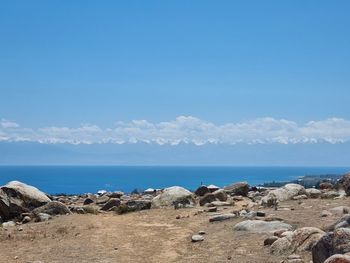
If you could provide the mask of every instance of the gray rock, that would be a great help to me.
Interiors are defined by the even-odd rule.
[[[83,203],[83,205],[88,205],[94,203],[94,200],[93,199],[88,197],[88,198],[85,199]]]
[[[321,198],[324,199],[332,199],[336,198],[340,196],[340,193],[337,191],[332,190],[324,192],[321,194]]]
[[[225,192],[231,195],[238,195],[247,196],[249,191],[249,184],[246,182],[238,182],[224,187]]]
[[[195,195],[199,196],[203,196],[211,191],[206,186],[202,185],[203,186],[200,186],[196,189],[194,193],[195,193]]]
[[[340,228],[349,227],[350,225],[350,214],[346,214],[330,226],[328,227],[328,231],[334,231],[336,229]]]
[[[228,202],[218,201],[212,201],[210,204],[214,206],[218,206],[216,207],[223,206],[232,206],[232,203]]]
[[[118,207],[121,203],[120,199],[116,198],[112,198],[108,201],[107,201],[101,209],[101,210],[106,211],[107,211],[113,208],[114,207]]]
[[[293,197],[292,199],[295,200],[299,200],[308,199],[308,196],[305,194],[301,195],[298,195]]]
[[[10,221],[2,223],[2,227],[6,228],[11,227],[13,227],[17,224],[13,221]]]
[[[250,191],[249,193],[248,191],[248,196],[252,201],[256,202],[261,201],[262,197],[262,194],[260,192],[256,191]]]
[[[240,216],[242,216],[247,219],[253,219],[257,216],[257,212],[253,211],[246,212],[246,210],[243,210],[239,212]]]
[[[214,222],[227,220],[232,219],[237,217],[236,214],[230,213],[228,214],[222,214],[213,216],[209,218],[209,222]]]
[[[152,208],[158,208],[166,206],[172,206],[179,202],[190,205],[193,204],[193,197],[191,192],[181,187],[177,186],[174,186],[169,188],[165,188],[163,192],[152,199],[152,205],[151,203]]]
[[[215,190],[217,191],[213,192],[213,194],[217,200],[224,202],[227,201],[228,197],[226,193],[223,189],[218,189],[220,190]]]
[[[290,255],[286,258],[290,260],[297,259],[301,259],[301,256],[296,254],[291,254],[293,255]]]
[[[36,188],[31,186],[17,181],[13,181],[0,188],[0,217],[5,220],[11,219],[17,217],[21,214],[30,211],[35,208],[43,205],[51,201],[45,194]]]
[[[350,228],[338,228],[331,232],[324,235],[322,237],[315,245],[312,250],[312,257],[314,263],[322,263],[331,256],[337,254],[344,254],[350,252]]]
[[[151,208],[151,201],[147,200],[130,200],[126,202],[126,204],[129,208],[130,211],[135,211],[146,210]]]
[[[306,194],[305,188],[303,186],[296,184],[286,184],[286,185],[280,188],[271,191],[265,196],[261,199],[261,204],[264,206],[273,206],[276,202],[281,202],[289,200],[296,196]]]
[[[240,212],[239,210],[239,216],[244,216],[248,214],[249,213],[245,210],[241,210]],[[255,214],[255,213],[254,212],[254,214]]]
[[[275,255],[288,255],[297,252],[310,251],[313,247],[324,234],[325,232],[317,228],[311,227],[305,227],[297,229],[290,234],[286,235],[275,242],[271,245],[271,253]]]
[[[67,206],[64,204],[60,202],[56,201],[52,201],[44,205],[33,210],[33,213],[36,214],[41,213],[45,213],[51,215],[62,215],[71,214],[71,213]]]
[[[327,259],[324,263],[350,263],[350,256],[348,255],[347,255],[336,254],[332,256]]]
[[[306,191],[306,195],[310,198],[319,198],[321,196],[322,192],[320,190],[312,188],[309,188],[304,191]]]
[[[114,191],[116,192],[107,193],[106,195],[111,198],[116,198],[120,199],[124,194],[123,192],[119,191]]]
[[[86,208],[85,210],[83,207],[77,207],[75,210],[76,213],[79,214],[87,214]]]
[[[40,213],[36,215],[36,221],[39,222],[44,222],[50,220],[52,217],[48,214],[44,213]]]
[[[101,195],[103,196],[98,197],[96,201],[96,204],[101,205],[105,205],[103,204],[107,203],[110,198],[106,195]]]
[[[214,201],[216,201],[215,195],[212,193],[206,193],[205,195],[200,198],[199,202],[200,206],[202,206],[208,203],[210,203]]]
[[[268,222],[260,220],[247,220],[239,223],[234,226],[234,230],[237,231],[247,231],[257,233],[265,233],[274,232],[278,230],[291,230],[292,226],[288,224],[278,221],[272,221]]]
[[[191,239],[193,243],[194,242],[199,242],[204,240],[204,237],[201,235],[193,235]]]

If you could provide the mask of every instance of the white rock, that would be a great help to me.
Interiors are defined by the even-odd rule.
[[[288,224],[278,221],[272,221],[268,222],[260,220],[247,220],[239,223],[234,226],[234,230],[237,231],[247,231],[257,233],[265,233],[274,232],[278,230],[291,230],[292,226]]]
[[[271,191],[265,196],[261,199],[261,204],[263,205],[270,206],[272,205],[274,200],[280,202],[289,200],[296,196],[306,194],[305,188],[302,186],[298,184],[288,184],[282,187]]]
[[[203,239],[205,238],[201,235],[193,235],[191,239],[192,239],[192,242],[197,242],[205,240]]]
[[[174,187],[165,188],[163,192],[152,199],[152,208],[158,208],[166,206],[170,206],[175,205],[176,202],[187,202],[185,203],[193,204],[192,195],[192,193],[186,189],[178,186],[172,186]]]

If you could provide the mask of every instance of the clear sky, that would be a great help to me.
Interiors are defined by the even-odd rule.
[[[146,120],[152,124],[175,121],[178,116],[189,116],[217,125],[245,123],[268,117],[277,120],[284,119],[292,122],[302,128],[311,121],[326,121],[332,117],[345,123],[341,128],[349,129],[350,109],[349,105],[350,91],[350,1],[299,0],[281,1],[97,1],[17,1],[13,0],[0,2],[0,117],[4,130],[12,121],[24,129],[41,129],[47,127],[79,127],[86,123],[104,128],[112,128],[118,121]],[[5,137],[14,132],[2,131]],[[350,138],[350,131],[346,130],[346,139]],[[305,134],[298,131],[298,140]],[[330,130],[325,137],[334,132]]]

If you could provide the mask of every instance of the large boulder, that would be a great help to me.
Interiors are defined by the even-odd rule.
[[[277,202],[281,202],[285,201],[290,200],[294,197],[299,195],[303,195],[306,194],[305,188],[299,184],[295,184],[291,183],[292,184],[287,184],[284,186],[280,188],[272,190],[265,196],[261,199],[261,204],[265,206],[272,206]]]
[[[249,184],[246,182],[238,182],[224,187],[225,192],[233,196],[234,195],[238,195],[247,196],[247,195],[249,191]]]
[[[312,250],[313,263],[323,263],[328,258],[333,255],[338,254],[344,254],[350,252],[350,228],[339,228],[332,232],[328,233],[322,236],[322,237],[315,245]]]
[[[223,201],[223,202],[227,201],[228,197],[226,193],[223,189],[221,189],[214,191],[213,194],[217,200],[218,199],[219,201]]]
[[[6,220],[11,219],[17,217],[22,213],[30,211],[47,203],[51,201],[47,195],[36,188],[32,186],[16,181],[12,181],[4,186],[0,187],[0,217]]]
[[[60,202],[56,201],[52,201],[44,205],[33,210],[33,213],[36,214],[44,213],[52,216],[55,215],[62,215],[71,214],[71,213],[67,206],[64,204]]]
[[[118,207],[114,207],[112,210],[116,211],[119,214],[125,214],[125,213],[137,211],[149,209],[151,208],[151,201],[145,200],[128,200],[127,202],[123,203],[121,203]]]
[[[345,255],[338,254],[334,255],[328,258],[324,263],[350,263],[350,257],[349,255]]]
[[[310,198],[319,198],[321,196],[322,192],[320,190],[313,188],[309,188],[307,189],[306,190],[306,195]]]
[[[194,193],[196,194],[194,195],[200,196],[204,196],[206,194],[210,192],[210,191],[207,186],[202,185],[200,186],[196,189]]]
[[[202,197],[200,198],[199,202],[200,206],[202,206],[208,203],[210,203],[214,201],[216,201],[216,197],[215,196],[213,193],[208,193],[206,194]]]
[[[191,192],[184,188],[178,186],[175,186],[164,189],[163,192],[152,199],[152,205],[151,203],[152,208],[157,208],[174,205],[175,206],[180,203],[185,205],[187,204],[192,205],[193,203],[193,197]]]
[[[341,189],[342,187],[346,193],[347,197],[348,196],[350,195],[350,173],[345,174],[340,180],[339,179],[338,185]]]
[[[285,237],[280,238],[274,242],[271,246],[271,253],[277,255],[289,255],[293,253],[307,251],[311,251],[312,248],[325,233],[325,232],[317,228],[313,227],[305,227],[297,229],[288,235],[283,236]]]
[[[239,223],[234,226],[234,230],[237,231],[245,231],[257,233],[268,233],[277,231],[282,230],[291,230],[292,226],[288,224],[278,221],[272,221],[268,222],[260,220],[247,220]]]
[[[107,204],[106,202],[101,209],[101,210],[106,211],[115,207],[118,207],[121,203],[120,199],[118,198],[111,198],[108,202],[107,200]]]

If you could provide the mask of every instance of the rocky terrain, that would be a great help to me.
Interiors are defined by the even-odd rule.
[[[14,181],[0,187],[0,215],[1,219],[0,236],[0,262],[48,263],[93,262],[101,263],[118,262],[283,262],[287,263],[298,262],[333,263],[350,262],[350,216],[349,212],[350,174],[345,174],[337,184],[319,184],[320,189],[311,188],[307,189],[297,184],[288,184],[282,187],[273,189],[251,187],[245,182],[235,183],[221,189],[213,185],[199,187],[194,193],[177,186],[159,190],[148,189],[145,193],[125,194],[121,192],[111,192],[101,191],[97,193],[71,196],[62,195],[50,196],[31,186]]]

